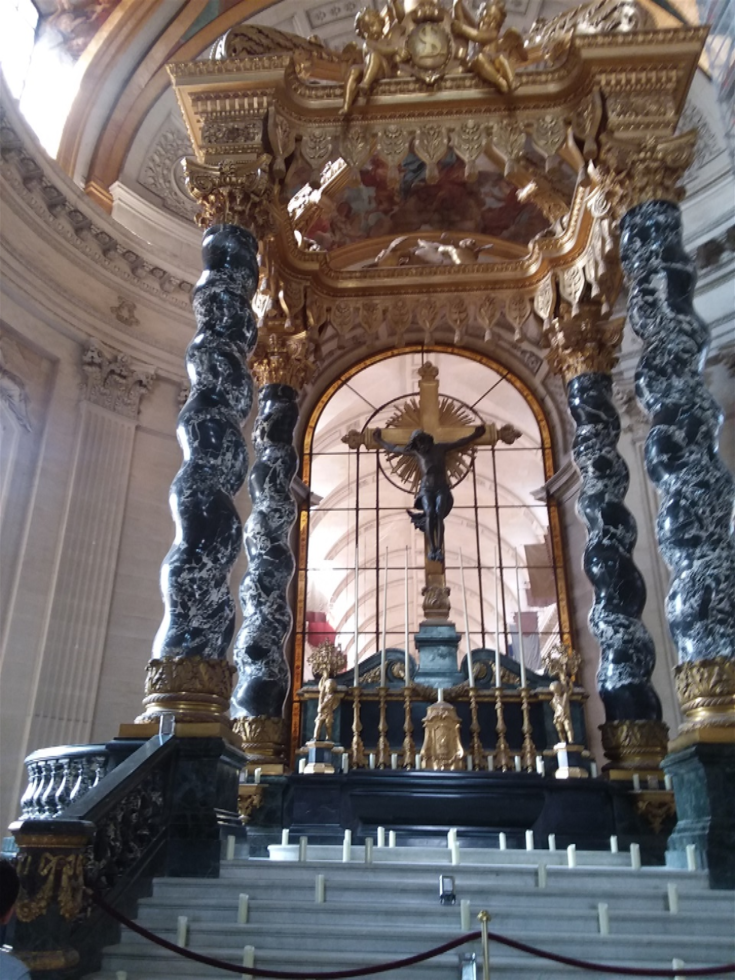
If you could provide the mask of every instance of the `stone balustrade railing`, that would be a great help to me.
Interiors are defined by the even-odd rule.
[[[101,781],[103,777],[127,757],[141,743],[132,741],[128,747],[120,746],[113,748],[106,744],[68,745],[45,748],[30,754],[25,761],[28,774],[28,784],[20,802],[22,818],[52,818],[58,816],[72,804],[80,800]]]

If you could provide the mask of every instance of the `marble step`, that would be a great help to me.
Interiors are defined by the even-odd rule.
[[[294,923],[314,927],[322,924],[326,916],[335,928],[356,930],[360,925],[391,926],[407,914],[405,905],[387,904],[383,907],[367,910],[363,904],[331,900],[327,891],[327,900],[323,905],[250,899],[248,923],[261,929],[287,927]],[[735,926],[735,910],[724,903],[720,909],[703,912],[682,910],[672,915],[666,906],[666,896],[662,895],[656,909],[634,906],[621,902],[607,902],[611,932],[647,935],[654,933],[667,936],[682,934],[702,934],[731,937]],[[198,903],[196,909],[180,901],[152,904],[150,899],[140,903],[139,921],[154,932],[175,927],[178,916],[187,915],[192,929],[235,925],[237,921],[237,903]],[[496,896],[470,899],[470,930],[478,929],[477,914],[483,908],[492,913],[494,930],[507,934],[518,929],[525,920],[553,918],[563,897],[551,892],[542,903],[537,896],[513,903]],[[435,902],[415,909],[412,916],[419,916],[423,925],[461,932],[460,905],[442,906]],[[573,916],[576,929],[587,934],[598,934],[598,898],[564,904],[565,913]]]
[[[494,865],[501,866],[534,863],[568,866],[567,850],[549,850],[542,846],[530,850],[523,848],[480,848],[464,847],[459,839],[460,863],[481,866]],[[392,863],[443,866],[452,864],[452,853],[448,847],[374,847],[372,857],[374,864]],[[580,851],[576,852],[577,865],[583,867],[609,867],[631,868],[631,858],[628,851],[614,853],[610,851]],[[307,862],[343,862],[343,845],[307,845]],[[286,862],[298,862],[299,846],[297,842],[286,845],[278,844],[268,845],[269,859],[277,863]],[[364,863],[365,845],[352,845],[351,850],[351,862]]]
[[[388,946],[384,930],[362,929],[335,948],[336,935],[326,927],[316,935],[311,929],[277,934],[243,926],[233,940],[210,945],[201,944],[192,936],[190,946],[198,951],[234,963],[241,962],[243,946],[252,945],[256,951],[256,963],[276,969],[321,970],[375,964],[407,956],[441,943],[446,937],[431,930],[425,936],[415,930]],[[543,949],[615,966],[668,967],[675,955],[691,966],[711,966],[732,961],[735,941],[715,939],[703,943],[701,935],[673,938],[648,938],[620,933],[605,937],[580,937],[560,936],[556,933],[536,933],[519,937]],[[223,976],[220,972],[181,958],[144,942],[136,943],[125,937],[121,943],[104,954],[104,970],[113,975],[115,970],[126,970],[129,980],[153,976]],[[491,943],[492,980],[502,976],[501,965],[512,978],[552,975],[553,964]],[[411,976],[416,978],[430,975],[458,979],[458,955],[454,950],[408,972],[403,970],[380,974],[387,977]],[[571,967],[561,967],[553,975],[569,977]],[[480,945],[477,941],[462,948],[480,954]],[[371,946],[371,953],[362,953],[356,948],[364,944]],[[585,979],[596,974],[584,972]]]

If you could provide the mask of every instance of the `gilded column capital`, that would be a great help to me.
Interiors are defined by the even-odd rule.
[[[242,226],[252,231],[259,240],[273,234],[276,226],[276,217],[274,209],[274,187],[270,171],[271,155],[263,154],[254,160],[245,162],[224,161],[216,165],[201,164],[191,159],[186,160],[185,173],[187,189],[200,207],[196,218],[197,224],[204,228],[219,224],[230,224]]]
[[[299,391],[309,379],[315,367],[311,359],[311,344],[306,331],[294,334],[270,328],[266,323],[260,332],[258,342],[249,362],[249,366],[259,388],[269,384],[287,385]]]
[[[617,360],[617,351],[623,334],[624,318],[607,319],[601,312],[601,304],[597,302],[580,303],[576,312],[567,304],[562,304],[562,314],[552,320],[546,332],[551,348],[547,359],[553,371],[562,375],[566,384],[582,374],[597,373],[610,374]]]
[[[680,181],[693,160],[697,134],[695,129],[679,135],[640,139],[625,138],[606,133],[600,136],[600,151],[593,168],[593,172],[605,195],[615,219],[619,220],[635,206],[654,200],[664,200],[677,203],[684,197],[685,192]]]

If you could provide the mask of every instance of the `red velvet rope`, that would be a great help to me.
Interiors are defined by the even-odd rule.
[[[186,949],[164,939],[141,926],[107,903],[101,896],[93,893],[93,898],[100,908],[127,928],[153,943],[191,960],[241,975],[247,973],[255,977],[273,978],[273,980],[347,980],[411,966],[435,957],[481,937],[481,931],[474,931],[442,945],[412,956],[378,965],[350,970],[322,972],[295,972],[270,970],[233,964]],[[688,977],[712,977],[735,974],[735,963],[714,967],[664,969],[619,967],[587,961],[545,951],[531,945],[488,931],[488,938],[498,943],[538,957],[581,969],[623,976],[667,978]]]

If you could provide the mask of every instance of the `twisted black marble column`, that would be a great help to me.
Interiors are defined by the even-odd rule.
[[[607,373],[590,372],[576,376],[568,383],[568,404],[577,427],[573,448],[574,458],[583,479],[577,508],[588,529],[588,540],[584,555],[584,569],[594,588],[594,603],[589,617],[590,627],[600,646],[598,685],[608,722],[628,720],[661,720],[661,703],[650,681],[656,659],[654,644],[641,618],[646,600],[645,583],[631,556],[638,536],[635,520],[624,504],[629,484],[629,470],[617,449],[621,422],[612,400],[612,379]]]
[[[192,302],[198,328],[185,356],[192,389],[178,419],[177,434],[185,459],[171,487],[170,501],[177,535],[160,571],[165,613],[153,646],[153,659],[197,657],[207,660],[224,660],[234,632],[235,606],[229,587],[229,574],[240,549],[241,522],[232,500],[247,474],[248,456],[241,428],[252,406],[253,383],[246,363],[257,339],[257,328],[250,304],[258,281],[257,242],[251,233],[236,225],[215,225],[206,231],[203,240],[203,273],[196,285]]]
[[[660,550],[673,575],[665,606],[680,663],[735,657],[735,546],[731,525],[735,484],[718,456],[717,445],[722,413],[703,383],[701,372],[709,340],[709,329],[694,311],[692,302],[696,277],[694,263],[683,249],[680,210],[674,203],[654,200],[634,207],[621,219],[621,259],[629,290],[628,308],[630,323],[645,346],[636,374],[636,394],[652,419],[645,449],[647,472],[661,495],[657,529]]]
[[[297,470],[298,459],[293,443],[293,435],[298,418],[297,391],[288,384],[268,383],[259,389],[259,408],[253,435],[256,458],[249,478],[252,512],[245,525],[244,538],[249,565],[239,592],[244,619],[235,644],[235,659],[240,676],[232,701],[232,715],[237,718],[280,719],[290,683],[290,672],[284,656],[284,644],[293,623],[287,591],[295,566],[289,540],[290,532],[297,516],[297,507],[290,487]]]

